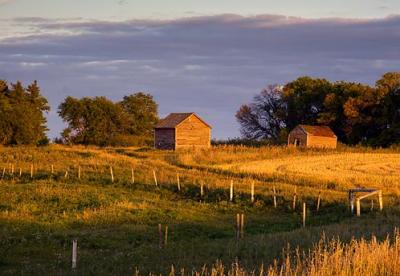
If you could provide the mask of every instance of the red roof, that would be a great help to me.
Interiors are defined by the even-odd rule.
[[[303,129],[307,134],[315,136],[329,137],[336,138],[336,136],[334,132],[332,131],[330,127],[326,126],[319,126],[303,125],[299,125],[299,127]]]
[[[196,114],[192,112],[193,113],[172,113],[170,114],[159,122],[155,127],[156,129],[165,128],[174,128],[178,126],[181,123],[188,118],[193,115],[195,116],[207,126],[211,128],[211,127]]]

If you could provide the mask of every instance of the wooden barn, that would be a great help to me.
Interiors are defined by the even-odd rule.
[[[186,147],[210,147],[211,143],[211,127],[195,113],[171,113],[156,125],[154,131],[154,145],[156,149],[173,150]]]
[[[289,134],[288,139],[288,145],[301,146],[305,147],[326,148],[337,148],[337,137],[333,131],[327,126],[299,125],[293,129]]]

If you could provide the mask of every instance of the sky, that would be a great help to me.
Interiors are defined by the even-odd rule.
[[[115,101],[121,100],[123,96],[140,91],[152,94],[159,105],[159,111],[161,118],[171,112],[196,112],[213,126],[213,137],[218,139],[240,136],[239,128],[234,115],[241,105],[247,103],[266,86],[272,84],[284,84],[301,76],[323,77],[333,81],[343,80],[359,82],[373,85],[386,71],[400,71],[400,0],[342,0],[332,1],[310,0],[245,0],[149,0],[145,1],[111,0],[0,0],[0,78],[12,82],[20,80],[27,84],[37,79],[44,96],[48,98],[52,109],[48,115],[49,136],[54,139],[65,126],[57,114],[57,107],[65,97],[106,96]]]

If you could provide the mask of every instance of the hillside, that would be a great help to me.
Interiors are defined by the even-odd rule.
[[[280,147],[250,148],[244,147],[218,147],[207,150],[164,152],[138,148],[94,148],[52,146],[40,148],[0,148],[0,274],[71,274],[72,239],[78,240],[78,261],[76,274],[128,274],[138,270],[143,274],[151,272],[169,272],[172,265],[176,271],[201,271],[204,264],[210,267],[219,260],[228,266],[235,261],[246,271],[259,270],[263,263],[267,268],[274,260],[281,261],[283,249],[290,247],[289,252],[297,247],[306,250],[319,241],[323,232],[326,238],[338,237],[345,242],[353,237],[369,239],[374,233],[380,240],[393,233],[400,221],[398,209],[400,154],[397,150],[370,150],[354,148],[342,148],[337,151],[309,150]],[[362,204],[362,218],[353,217],[348,211],[347,189],[355,186],[363,186],[382,189],[384,197],[384,211],[379,213],[376,200],[372,211],[369,199]],[[236,240],[235,226],[237,213],[245,213],[244,238]],[[307,206],[306,228],[302,227],[302,202]],[[230,201],[230,184],[234,184],[234,200]],[[251,184],[255,186],[255,201],[251,202]],[[165,226],[168,226],[168,241],[164,244]],[[160,248],[159,224],[162,224],[162,243]],[[274,187],[277,195],[277,209],[273,201]],[[297,194],[295,211],[293,209],[293,194]],[[320,210],[316,208],[318,195],[321,199]]]

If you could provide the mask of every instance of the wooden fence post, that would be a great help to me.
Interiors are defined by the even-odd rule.
[[[162,225],[160,224],[158,224],[159,236],[159,247],[161,250],[162,246],[163,240]]]
[[[379,204],[379,208],[381,212],[383,209],[383,204],[382,191],[379,191],[378,196]]]
[[[240,215],[238,212],[236,215],[236,237],[238,241],[240,237]]]
[[[168,226],[165,226],[165,231],[164,242],[165,247],[166,246],[168,242]]]
[[[320,208],[321,196],[321,192],[319,192],[317,202],[317,206],[316,211],[318,212]]]
[[[295,187],[295,189],[293,199],[292,209],[295,210],[296,208],[297,193],[297,187]]]
[[[22,175],[22,168],[20,166],[19,171],[19,176],[21,179]]]
[[[360,200],[358,199],[356,199],[356,210],[357,216],[360,216],[361,215],[361,211]]]
[[[200,195],[202,199],[204,195],[204,185],[202,181],[201,180],[200,187]]]
[[[230,200],[232,203],[234,196],[234,191],[233,184],[233,180],[231,180],[230,185]]]
[[[110,172],[112,184],[114,182],[114,178],[113,169],[111,165],[110,168]]]
[[[52,163],[51,168],[51,175],[55,174],[54,173],[54,165]]]
[[[251,186],[251,201],[253,204],[255,199],[254,196],[254,181],[252,181]]]
[[[241,214],[240,229],[240,238],[243,238],[244,236],[244,220],[245,218],[243,213]]]
[[[68,177],[68,168],[65,173],[64,178],[67,179]]]
[[[177,173],[177,188],[179,192],[181,189],[180,180],[179,173]]]
[[[306,225],[306,204],[304,201],[303,206],[303,227],[307,226]]]
[[[276,189],[274,185],[273,187],[273,196],[274,208],[277,208],[277,204],[276,193]]]
[[[33,179],[33,172],[34,168],[33,164],[31,164],[30,173],[31,179]]]
[[[78,179],[81,179],[81,166],[78,166]]]
[[[75,240],[77,239],[73,240],[72,249],[72,269],[75,269],[77,266],[77,240]]]
[[[3,170],[1,179],[2,178],[3,179],[5,175],[6,169],[4,166]]]
[[[14,177],[14,164],[12,164],[11,167],[11,176]]]
[[[154,169],[153,171],[153,176],[156,188],[157,186],[158,188],[158,184],[156,174]]]
[[[131,181],[133,185],[135,182],[134,170],[132,166],[131,169]]]

